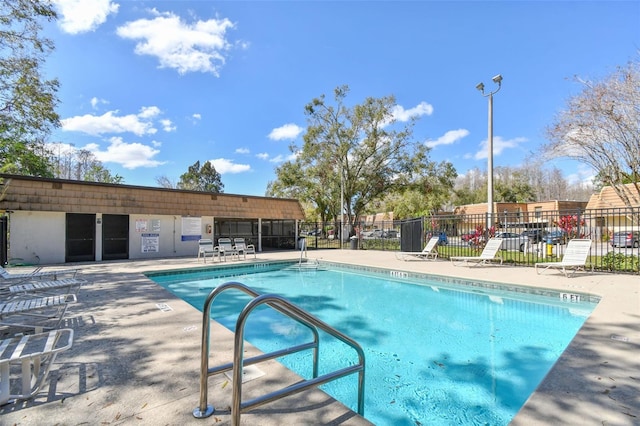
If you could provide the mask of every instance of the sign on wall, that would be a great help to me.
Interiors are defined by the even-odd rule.
[[[201,237],[202,221],[201,217],[182,217],[182,231],[181,240],[186,241],[199,240]]]
[[[141,249],[142,253],[159,252],[159,234],[155,233],[143,233],[141,236],[142,239],[141,244]]]
[[[148,220],[146,219],[136,219],[135,224],[135,231],[139,233],[148,231]]]

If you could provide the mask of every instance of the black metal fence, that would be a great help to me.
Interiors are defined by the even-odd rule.
[[[542,211],[494,214],[491,218],[486,214],[441,215],[400,221],[385,221],[372,224],[359,222],[352,226],[338,222],[325,223],[313,222],[302,223],[299,231],[306,239],[307,249],[328,249],[333,248],[396,251],[421,251],[430,237],[437,235],[440,239],[438,250],[440,258],[447,259],[452,256],[478,255],[488,238],[495,236],[503,237],[502,254],[505,263],[530,266],[542,262],[557,261],[562,258],[568,241],[573,238],[587,238],[592,240],[589,262],[596,270],[623,273],[640,273],[640,208],[617,209]]]

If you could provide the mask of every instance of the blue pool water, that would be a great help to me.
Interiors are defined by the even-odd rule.
[[[444,425],[461,424],[506,425],[529,397],[575,335],[595,305],[570,296],[550,293],[543,296],[534,296],[520,292],[492,290],[476,285],[457,285],[432,277],[415,280],[404,279],[402,274],[357,273],[348,269],[308,271],[270,270],[267,266],[263,272],[254,273],[255,269],[232,269],[219,278],[214,270],[168,275],[150,274],[150,278],[201,310],[208,293],[218,285],[230,281],[240,282],[263,294],[274,293],[281,295],[356,340],[364,348],[366,359],[365,398],[365,417],[377,425]],[[265,306],[253,313],[246,325],[245,338],[264,352],[311,340],[308,330]],[[325,336],[321,336],[320,375],[356,363],[357,357],[353,350]],[[232,290],[222,293],[213,304],[212,318],[233,330],[237,316],[249,299],[246,295]],[[357,406],[357,375],[351,375],[321,388],[354,410]],[[311,378],[311,350],[279,359],[282,363],[306,378]]]

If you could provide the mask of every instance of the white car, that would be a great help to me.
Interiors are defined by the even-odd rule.
[[[500,232],[495,235],[496,238],[501,238],[503,239],[501,247],[502,250],[507,250],[524,252],[525,248],[525,243],[528,243],[529,238],[520,234],[511,232]]]

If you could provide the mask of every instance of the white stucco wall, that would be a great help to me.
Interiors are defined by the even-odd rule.
[[[196,257],[198,248],[197,233],[203,238],[213,238],[213,234],[207,233],[208,225],[213,225],[213,217],[188,218],[184,219],[180,216],[144,215],[129,215],[129,259],[138,259],[192,256]],[[32,264],[57,264],[65,262],[66,227],[66,216],[64,212],[33,212],[17,211],[10,214],[9,231],[9,261]],[[96,213],[95,260],[99,262],[102,258],[102,213]],[[191,231],[183,230],[183,224],[190,227]],[[182,235],[188,232],[189,236]]]
[[[211,234],[206,233],[207,229],[206,224],[213,224],[213,217],[184,218],[180,216],[140,215],[130,215],[130,223],[129,236],[130,240],[129,259],[139,259],[168,257],[197,256],[198,246],[198,239],[194,235],[198,235],[204,238],[211,238]],[[183,223],[199,226],[191,232],[187,229],[183,229]],[[183,240],[183,233],[188,233],[187,240]]]
[[[65,212],[39,212],[17,211],[9,214],[9,260],[29,264],[52,264],[65,262]]]

